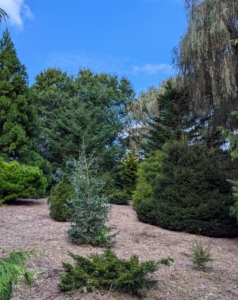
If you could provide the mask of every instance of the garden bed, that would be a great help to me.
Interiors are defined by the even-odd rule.
[[[117,242],[112,249],[119,257],[128,259],[132,255],[138,255],[141,260],[158,260],[165,257],[170,256],[176,261],[169,267],[161,265],[153,277],[159,281],[157,287],[149,292],[147,299],[171,300],[176,299],[204,299],[238,299],[238,239],[220,239],[204,237],[178,232],[169,231],[150,225],[139,222],[131,206],[117,206],[113,207],[110,216],[110,224],[121,231],[116,238]],[[70,243],[66,232],[70,224],[57,222],[50,218],[46,199],[19,200],[7,206],[0,207],[0,259],[6,257],[12,250],[35,250],[37,255],[28,262],[29,268],[34,268],[35,279],[31,291],[22,285],[14,289],[13,300],[35,299],[42,300],[64,300],[68,299],[77,300],[82,299],[86,300],[95,299],[118,299],[129,300],[137,298],[126,295],[115,294],[111,291],[107,291],[103,294],[98,292],[92,294],[74,293],[71,297],[60,292],[57,286],[62,270],[62,262],[72,262],[68,255],[68,251],[85,256],[90,253],[103,253],[103,248],[95,248],[88,245],[81,246]],[[196,241],[201,241],[203,245],[210,247],[214,262],[208,266],[206,272],[193,269],[189,257],[192,245]]]

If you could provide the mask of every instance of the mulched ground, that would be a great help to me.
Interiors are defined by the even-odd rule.
[[[151,259],[156,261],[170,255],[175,261],[170,267],[160,266],[158,271],[152,276],[158,280],[158,285],[148,293],[147,300],[172,300],[187,299],[191,300],[220,299],[233,299],[238,300],[238,239],[221,239],[204,237],[178,232],[173,232],[139,222],[133,209],[129,206],[114,206],[110,215],[110,225],[115,226],[121,231],[116,238],[117,242],[112,250],[121,258],[128,258],[134,254],[138,255],[142,261]],[[62,262],[72,262],[68,255],[68,251],[85,256],[90,253],[101,253],[104,249],[91,247],[87,245],[79,246],[69,242],[66,231],[69,227],[69,223],[59,223],[50,218],[46,199],[19,200],[8,206],[0,207],[0,259],[6,257],[12,250],[35,250],[37,254],[28,264],[35,274],[35,279],[31,291],[21,284],[14,291],[13,300],[26,300],[30,299],[47,300],[63,300],[70,299],[75,300],[108,299],[127,300],[138,299],[127,295],[120,295],[107,291],[103,294],[98,292],[93,294],[85,294],[77,292],[71,296],[63,294],[58,290],[57,284],[60,279],[60,272],[62,272]],[[201,241],[205,247],[209,245],[214,261],[208,267],[206,271],[200,271],[193,269],[190,260],[191,248],[194,241]]]

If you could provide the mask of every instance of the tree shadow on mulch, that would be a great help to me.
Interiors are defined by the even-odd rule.
[[[37,201],[37,199],[16,199],[18,200],[13,200],[7,201],[6,206],[41,206],[45,204],[40,201]]]

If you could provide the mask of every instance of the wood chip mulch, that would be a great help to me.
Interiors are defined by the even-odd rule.
[[[141,261],[150,260],[157,260],[169,256],[176,261],[169,267],[161,265],[156,273],[150,276],[158,280],[158,285],[150,291],[145,299],[150,300],[195,300],[216,299],[222,300],[231,299],[238,300],[238,238],[233,239],[201,237],[181,232],[170,231],[139,222],[134,211],[131,206],[121,206],[117,205],[112,208],[109,225],[116,226],[120,232],[116,238],[117,242],[112,250],[121,258],[128,258],[134,254],[138,255]],[[77,300],[98,300],[102,299],[121,300],[127,300],[138,299],[127,295],[116,294],[111,291],[99,292],[87,294],[78,291],[72,295],[67,295],[60,292],[57,286],[62,270],[62,262],[72,262],[68,255],[68,251],[85,256],[96,252],[101,253],[105,249],[92,247],[88,245],[79,246],[71,243],[68,239],[66,232],[70,224],[57,222],[50,218],[47,199],[30,200],[18,200],[7,206],[0,207],[0,260],[6,256],[12,251],[29,250],[35,250],[37,255],[28,262],[28,267],[33,270],[35,279],[31,291],[22,284],[14,289],[13,300],[28,300],[32,299],[43,300],[64,300],[68,299]],[[192,244],[196,241],[201,241],[204,246],[209,246],[214,261],[210,263],[205,271],[200,271],[193,269],[190,257]]]

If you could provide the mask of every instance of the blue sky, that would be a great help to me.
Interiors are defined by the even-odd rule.
[[[36,75],[50,67],[57,67],[71,75],[76,75],[80,67],[88,67],[97,72],[106,72],[120,76],[125,75],[132,83],[137,93],[144,91],[150,86],[157,86],[164,79],[173,74],[171,62],[173,47],[177,45],[186,28],[186,19],[182,0],[66,0],[0,0],[0,6],[10,15],[10,19],[2,24],[0,30],[2,35],[3,30],[8,27],[21,62],[26,66],[31,85]]]

